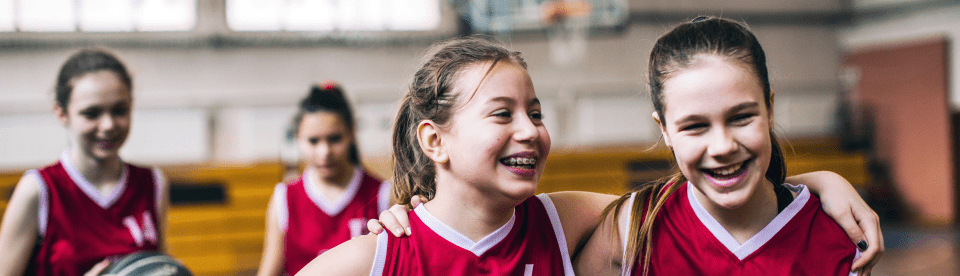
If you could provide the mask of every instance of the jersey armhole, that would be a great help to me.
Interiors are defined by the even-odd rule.
[[[167,183],[164,174],[159,168],[155,167],[152,170],[155,187],[155,203],[154,205],[155,211],[160,211],[159,208],[163,202],[163,192],[167,190],[166,183]]]
[[[46,230],[49,218],[49,194],[48,187],[44,179],[36,169],[32,169],[26,172],[25,171],[25,176],[29,175],[35,178],[38,185],[39,185],[38,196],[38,232],[41,237],[45,236],[45,230]]]
[[[633,192],[628,200],[624,204],[621,208],[621,214],[616,215],[622,215],[623,210],[627,210],[627,215],[626,216],[625,223],[621,225],[619,222],[619,218],[617,221],[618,233],[620,241],[622,246],[621,251],[622,251],[621,262],[622,267],[628,263],[626,250],[627,250],[629,234],[629,229],[632,222],[632,216],[631,216],[637,192]],[[630,267],[626,267],[621,269],[622,272],[621,275],[631,275],[632,271],[632,266]]]
[[[392,182],[388,181],[381,182],[377,195],[378,212],[383,212],[390,208],[390,200],[392,188]]]
[[[542,203],[545,208],[556,236],[564,267],[565,275],[574,275],[572,265],[569,254],[566,238],[555,206],[550,198],[548,194],[540,194],[536,196]]]
[[[275,186],[275,189],[272,198],[274,205],[271,211],[273,212],[276,217],[278,225],[283,233],[287,232],[289,215],[288,212],[287,195],[286,197],[287,189],[287,185],[284,183],[280,183]]]
[[[389,231],[384,231],[377,235],[377,243],[375,257],[371,269],[370,276],[379,276],[383,275],[383,269],[384,271],[389,239]]]

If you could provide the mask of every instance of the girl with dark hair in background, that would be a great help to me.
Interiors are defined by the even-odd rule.
[[[676,27],[658,40],[650,56],[649,80],[654,108],[653,118],[659,124],[665,144],[672,149],[680,171],[671,178],[624,195],[607,209],[607,217],[587,244],[578,263],[579,272],[591,275],[846,275],[867,274],[880,255],[873,256],[869,264],[860,261],[858,270],[851,269],[854,262],[867,247],[866,239],[854,244],[840,226],[822,210],[820,200],[803,185],[785,185],[785,165],[782,151],[772,130],[774,123],[773,107],[774,95],[770,88],[764,52],[757,39],[745,26],[729,20],[702,17]],[[883,248],[882,236],[869,239],[870,244]]]
[[[4,215],[0,236],[0,275],[96,275],[110,263],[107,259],[140,251],[164,250],[168,192],[164,178],[159,170],[144,168],[126,163],[118,156],[130,130],[133,98],[131,77],[122,62],[109,52],[97,49],[87,49],[74,54],[61,67],[56,83],[54,113],[67,130],[69,147],[55,164],[25,173],[17,185]]]
[[[311,88],[307,97],[302,100],[293,121],[291,133],[295,138],[306,166],[302,176],[294,182],[278,184],[270,201],[266,218],[266,232],[263,254],[258,275],[280,275],[283,271],[292,276],[318,255],[351,238],[366,233],[366,222],[389,206],[390,184],[384,184],[377,178],[363,170],[357,145],[355,123],[352,111],[340,86],[333,82],[327,81]]]

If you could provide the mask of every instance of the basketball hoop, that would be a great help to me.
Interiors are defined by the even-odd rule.
[[[560,0],[558,1],[545,2],[542,6],[542,19],[543,25],[546,30],[551,59],[554,64],[563,66],[578,63],[584,59],[587,48],[587,38],[590,27],[591,4],[587,1],[570,1]]]

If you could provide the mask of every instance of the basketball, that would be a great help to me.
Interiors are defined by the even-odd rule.
[[[192,276],[193,274],[186,267],[173,257],[154,251],[140,251],[142,252],[131,253],[113,261],[100,275],[111,276],[144,275],[167,276]]]

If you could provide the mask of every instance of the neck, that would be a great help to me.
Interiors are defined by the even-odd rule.
[[[697,199],[701,204],[738,242],[742,244],[757,234],[777,216],[777,200],[771,183],[764,179],[758,188],[750,197],[746,203],[736,208],[730,209],[713,203],[698,191],[694,191]]]
[[[73,149],[69,153],[73,165],[85,179],[95,186],[101,186],[110,183],[115,183],[120,180],[123,164],[118,156],[106,159],[98,159],[86,156],[79,150]]]
[[[475,242],[487,236],[507,223],[514,214],[514,208],[521,202],[502,196],[492,196],[461,180],[450,177],[448,173],[438,171],[437,184],[437,191],[434,199],[425,204],[426,208],[443,223]]]

